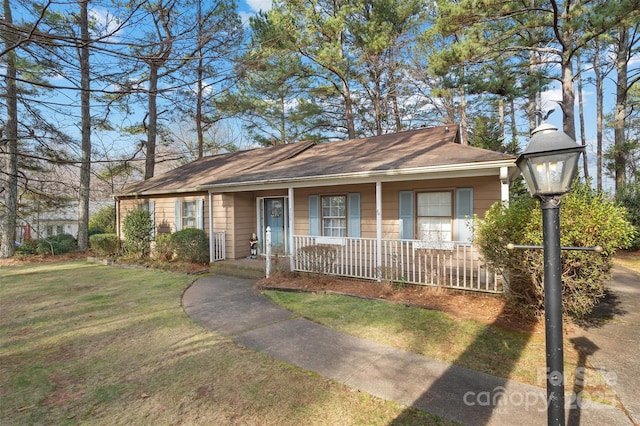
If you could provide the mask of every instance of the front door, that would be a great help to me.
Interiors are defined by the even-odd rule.
[[[271,228],[272,253],[285,254],[286,252],[287,222],[286,218],[287,214],[287,199],[283,197],[279,198],[265,198],[263,205],[264,206],[262,214],[263,218],[263,241],[266,241],[265,236],[267,227]]]

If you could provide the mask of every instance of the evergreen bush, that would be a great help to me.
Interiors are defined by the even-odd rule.
[[[149,254],[151,235],[153,228],[153,224],[149,212],[142,209],[137,209],[129,212],[124,219],[122,225],[122,231],[124,236],[123,247],[124,254],[132,257],[137,260],[146,259]]]
[[[611,258],[617,249],[624,248],[631,243],[634,233],[633,227],[626,219],[625,209],[606,199],[604,195],[593,192],[587,185],[577,182],[570,193],[563,198],[560,212],[561,246],[587,247],[602,246],[603,252],[576,250],[565,250],[561,251],[563,291],[563,305],[565,313],[575,318],[581,318],[588,314],[604,295],[604,283],[610,278]],[[528,197],[522,197],[513,201],[506,207],[500,203],[494,204],[479,225],[473,240],[489,264],[503,272],[508,286],[506,294],[523,314],[534,316],[542,315],[544,311],[544,272],[543,249],[523,249],[507,250],[507,244],[543,246],[542,225],[542,213],[538,201]]]
[[[114,205],[110,205],[102,208],[98,210],[95,214],[90,217],[88,225],[90,235],[92,234],[91,229],[99,229],[102,231],[93,233],[116,233],[116,214]]]
[[[176,232],[172,234],[170,239],[172,247],[178,260],[201,263],[209,263],[209,243],[206,233],[202,230],[192,228],[188,228]]]
[[[20,246],[17,247],[15,252],[17,255],[21,255],[25,256],[32,255],[36,254],[38,245],[37,240],[33,239],[25,239]]]
[[[58,255],[67,253],[77,248],[77,241],[71,234],[59,234],[43,239],[38,239],[37,244],[36,253],[42,255]]]
[[[103,234],[107,233],[104,228],[100,227],[90,227],[88,231],[88,233],[89,237],[93,235],[99,234]],[[109,233],[111,233],[110,231]]]
[[[635,182],[626,185],[620,190],[616,192],[616,201],[627,210],[628,215],[628,219],[635,228],[635,237],[630,245],[629,249],[634,250],[640,249],[640,183]]]
[[[90,236],[89,239],[91,249],[99,256],[115,256],[118,251],[118,243],[119,243],[117,235],[113,233],[104,233],[100,234],[95,234]]]

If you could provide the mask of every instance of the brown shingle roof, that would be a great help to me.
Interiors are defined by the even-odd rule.
[[[200,186],[213,180],[224,179],[231,179],[250,174],[255,169],[263,169],[290,158],[315,144],[307,141],[297,143],[215,155],[200,159],[144,181],[137,183],[123,191],[120,195],[129,195],[153,193],[188,192],[197,190]]]
[[[126,194],[161,193],[195,190],[204,186],[241,184],[249,182],[274,181],[291,181],[322,176],[338,176],[364,172],[381,173],[406,169],[415,169],[428,167],[514,160],[514,156],[458,144],[458,125],[449,125],[408,131],[373,137],[314,145],[310,142],[306,142],[219,155],[202,159],[141,183],[128,190]]]

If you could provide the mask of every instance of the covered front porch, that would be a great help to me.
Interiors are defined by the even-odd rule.
[[[503,278],[484,264],[478,251],[470,242],[474,213],[487,209],[491,203],[508,197],[508,185],[505,178],[498,180],[489,176],[439,180],[386,182],[365,180],[356,184],[340,185],[274,187],[246,188],[227,188],[217,211],[213,189],[209,194],[212,210],[210,218],[211,230],[212,262],[221,259],[212,253],[220,253],[219,247],[232,245],[234,250],[230,257],[238,259],[249,255],[248,236],[257,231],[262,255],[266,252],[266,230],[271,229],[271,253],[278,254],[278,262],[287,264],[290,271],[325,274],[362,279],[443,287],[493,293],[503,292]],[[419,216],[425,199],[430,203],[435,197],[421,197],[425,194],[436,194],[448,203],[443,209],[446,215],[431,221]],[[234,206],[233,220],[217,221],[213,216],[222,217],[227,206]],[[215,232],[217,223],[234,224],[235,233]],[[500,175],[505,176],[507,171],[502,168]],[[457,236],[465,240],[452,241]],[[340,204],[331,204],[338,199]]]

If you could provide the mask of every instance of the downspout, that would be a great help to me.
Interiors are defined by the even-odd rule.
[[[376,183],[376,258],[377,278],[380,283],[382,279],[382,184],[379,180]]]
[[[293,239],[295,219],[294,216],[294,190],[291,186],[288,189],[288,225],[289,229],[288,238],[289,257],[290,265],[290,271],[294,271],[294,250],[293,252],[294,237]]]
[[[209,227],[209,245],[210,263],[213,263],[214,259],[214,241],[213,218],[213,204],[212,202],[213,198],[210,190],[208,193],[208,201],[209,207],[208,211]]]

